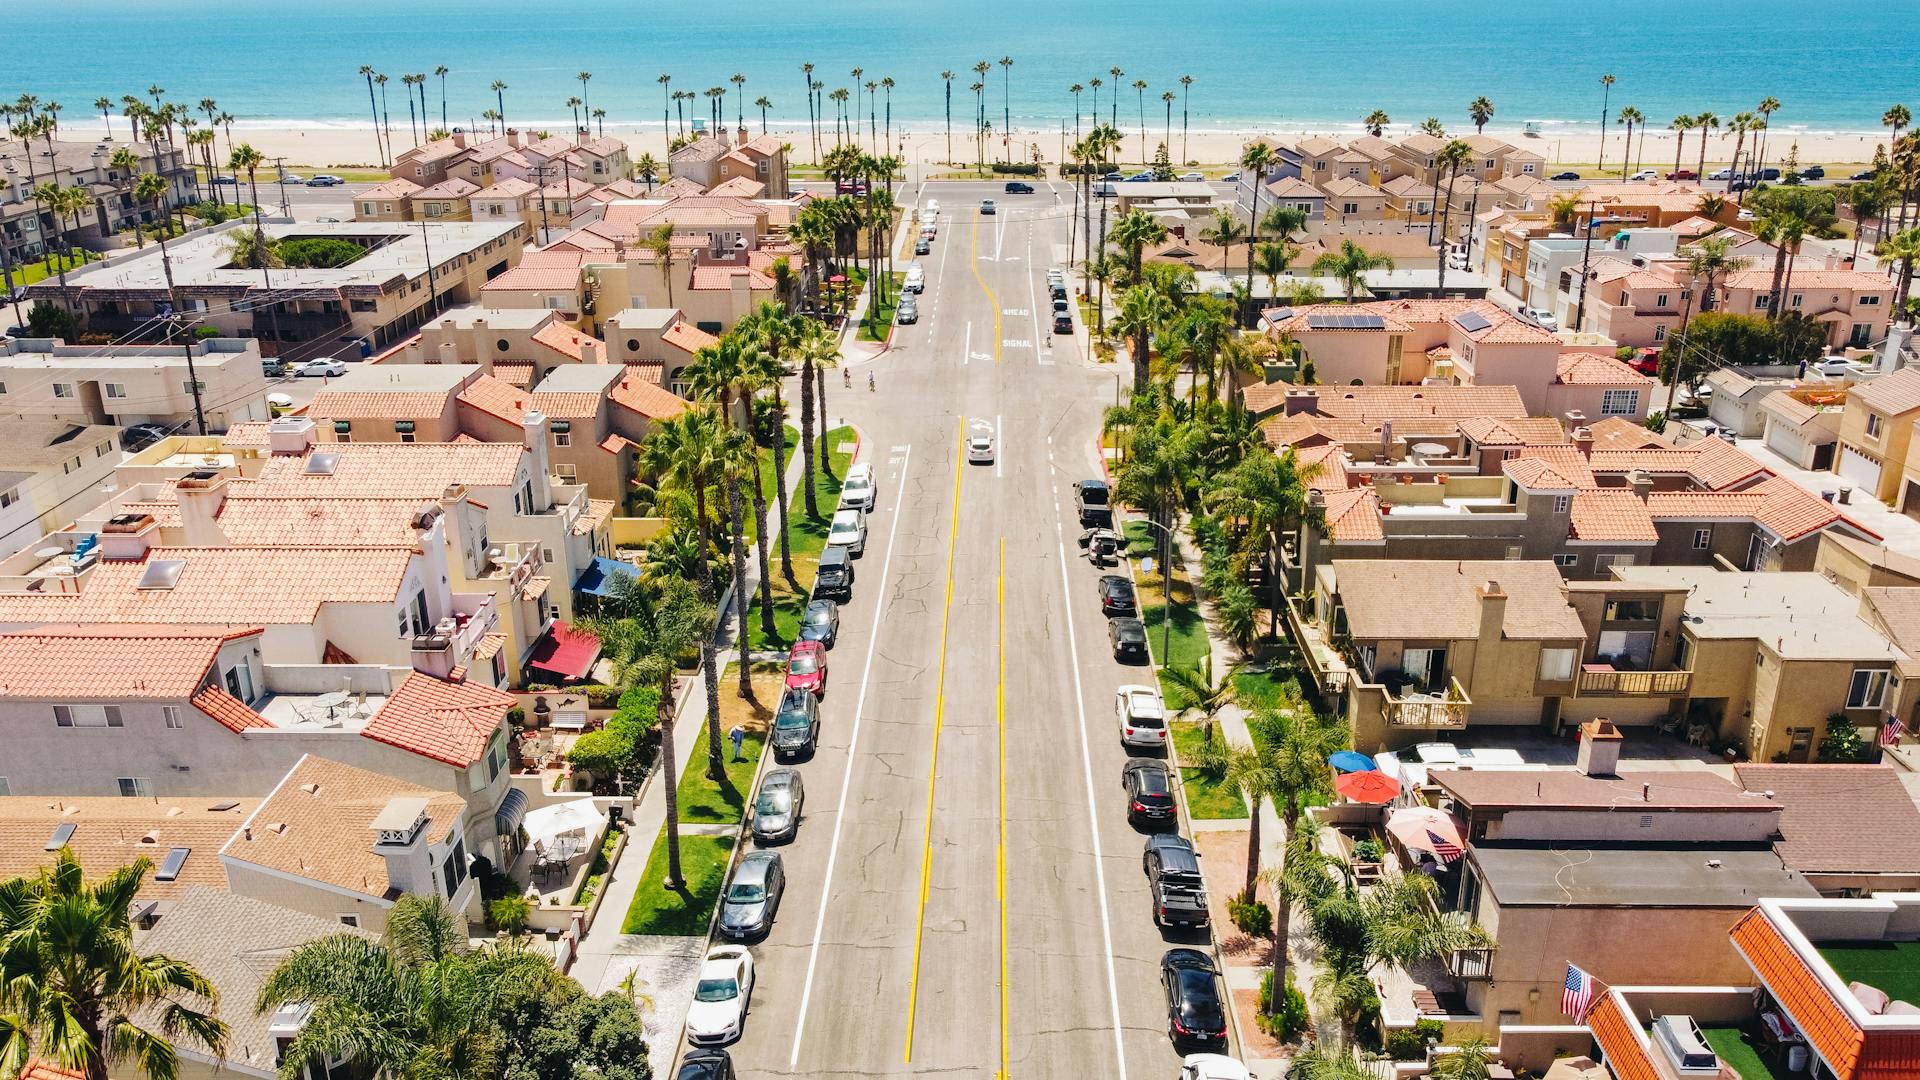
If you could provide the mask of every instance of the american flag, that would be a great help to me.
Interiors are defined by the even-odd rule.
[[[1890,746],[1896,745],[1905,733],[1904,723],[1898,716],[1889,714],[1881,734],[1881,743]]]
[[[1449,863],[1460,858],[1464,853],[1462,849],[1431,830],[1427,830],[1432,851],[1441,863]]]
[[[1581,969],[1569,962],[1567,968],[1561,1003],[1561,1009],[1564,1015],[1576,1020],[1583,1018],[1591,1002],[1593,991],[1593,978]]]

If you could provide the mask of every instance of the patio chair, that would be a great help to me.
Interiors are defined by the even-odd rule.
[[[1857,1001],[1871,1014],[1878,1015],[1886,1013],[1891,1000],[1884,991],[1858,981],[1849,982],[1849,989]]]

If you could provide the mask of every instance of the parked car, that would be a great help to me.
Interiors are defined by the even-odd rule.
[[[1776,181],[1780,180],[1782,175],[1780,169],[1776,167],[1767,167],[1760,170],[1756,179],[1763,181]]]
[[[1825,174],[1824,167],[1817,165],[1813,165],[1800,170],[1798,175],[1803,179],[1821,179],[1825,178]]]
[[[1115,701],[1115,712],[1124,746],[1163,749],[1167,744],[1166,712],[1159,691],[1153,687],[1129,683],[1118,688]]]
[[[913,252],[917,255],[923,255],[930,254],[930,247],[929,238],[922,236],[916,239]]]
[[[1222,1054],[1198,1053],[1184,1056],[1178,1080],[1251,1080],[1251,1073],[1245,1065],[1231,1057]]]
[[[1143,870],[1149,881],[1156,926],[1207,927],[1210,922],[1207,891],[1194,848],[1190,841],[1176,833],[1154,833],[1147,838],[1143,858]]]
[[[846,195],[865,196],[868,192],[868,187],[865,179],[849,178],[837,180],[835,191],[837,195]]]
[[[786,668],[785,686],[789,690],[799,689],[811,692],[818,696],[824,696],[827,681],[828,665],[825,646],[819,642],[802,640],[794,643],[790,650]]]
[[[237,185],[237,178],[229,175],[217,174],[212,179],[211,183],[215,185],[232,186]]]
[[[1226,175],[1221,178],[1223,182],[1232,183],[1237,183],[1240,179],[1240,175],[1237,171]]]
[[[1049,290],[1050,298],[1056,300],[1069,300],[1069,294],[1063,280],[1049,278]]]
[[[980,202],[979,213],[984,216],[995,215],[997,211],[996,210],[994,201],[990,199],[985,199]]]
[[[1150,171],[1143,171],[1127,176],[1124,182],[1148,182],[1153,180],[1154,174]]]
[[[1150,655],[1144,624],[1134,618],[1124,617],[1109,620],[1108,629],[1110,644],[1114,658],[1122,662],[1149,663]]]
[[[1854,181],[1869,181],[1873,179],[1878,175],[1876,170],[1872,169],[1866,169],[1851,175],[1850,179]]]
[[[856,556],[863,554],[866,535],[865,515],[862,511],[850,508],[836,511],[829,525],[827,544],[841,546]]]
[[[1829,356],[1818,359],[1809,365],[1809,370],[1816,372],[1823,376],[1832,377],[1852,377],[1860,375],[1865,368],[1843,357]]]
[[[1143,758],[1129,758],[1123,767],[1122,787],[1129,800],[1128,811],[1129,823],[1137,826],[1143,823],[1161,825],[1173,822],[1177,816],[1170,772],[1167,765],[1158,760]]]
[[[1550,331],[1555,331],[1559,329],[1557,320],[1552,313],[1544,309],[1536,308],[1522,308],[1519,313],[1524,319]]]
[[[870,512],[874,506],[876,491],[872,463],[861,462],[850,466],[843,481],[840,494],[839,509],[852,508]]]
[[[994,460],[995,451],[993,435],[988,434],[975,434],[967,438],[967,459],[970,464],[991,464]]]
[[[784,890],[784,875],[781,855],[770,851],[753,851],[740,859],[722,896],[717,924],[718,934],[729,939],[743,941],[764,937],[771,929]]]
[[[1123,180],[1123,174],[1116,170],[1104,173],[1098,178],[1102,181],[1107,182],[1119,182]]]
[[[676,1080],[738,1080],[727,1050],[715,1047],[696,1047],[682,1057]],[[1183,1071],[1182,1080],[1188,1080]]]
[[[1070,315],[1066,313],[1060,313],[1055,315],[1053,322],[1053,333],[1058,334],[1073,334],[1073,323]]]
[[[1106,482],[1091,479],[1078,482],[1075,489],[1075,501],[1079,523],[1087,527],[1110,527],[1112,523],[1110,492]]]
[[[1108,574],[1101,577],[1097,586],[1103,614],[1110,616],[1135,615],[1137,607],[1133,584],[1127,576],[1116,574]]]
[[[775,768],[768,771],[762,780],[754,806],[752,825],[754,840],[764,844],[791,840],[796,833],[804,802],[804,786],[801,774],[792,768]]]
[[[131,453],[136,453],[169,436],[173,429],[167,425],[155,423],[138,423],[123,429],[119,437],[121,450]]]
[[[823,549],[817,569],[812,596],[843,602],[851,599],[855,575],[850,556],[845,546],[831,545]]]
[[[1677,181],[1689,181],[1698,179],[1699,175],[1696,170],[1681,168],[1665,173],[1666,179]]]
[[[338,360],[330,358],[322,358],[305,362],[294,369],[293,374],[297,377],[321,377],[340,376],[346,374],[347,369],[345,364]]]
[[[291,173],[282,173],[279,178],[279,182],[284,185],[288,184],[303,185],[306,183],[306,179],[297,174]]]
[[[686,1031],[688,1040],[697,1045],[711,1045],[736,1041],[740,1035],[754,983],[754,963],[747,949],[738,945],[722,945],[709,949],[699,969],[694,998],[687,1012]]]
[[[773,722],[770,743],[777,761],[812,755],[817,743],[819,724],[818,700],[811,692],[802,689],[784,691]]]
[[[918,319],[917,305],[913,300],[911,294],[907,294],[900,302],[896,309],[895,318],[896,324],[901,325],[916,324]]]
[[[800,640],[804,642],[817,642],[831,650],[836,643],[839,626],[838,604],[830,600],[816,599],[809,601],[801,617],[799,628]]]
[[[907,268],[903,281],[902,287],[905,292],[917,294],[924,292],[925,282],[925,269],[920,263],[913,263]]]
[[[272,392],[266,395],[266,400],[269,407],[270,416],[277,417],[289,412],[294,406],[294,401],[291,395],[279,392]]]
[[[1732,172],[1731,168],[1721,168],[1708,174],[1708,179],[1718,181],[1728,180],[1732,178]]]
[[[340,177],[328,174],[318,174],[306,181],[307,186],[329,187],[342,185],[346,182]]]
[[[1629,179],[1633,181],[1649,181],[1657,179],[1659,175],[1658,171],[1654,169],[1641,169],[1632,174]]]
[[[1064,297],[1056,297],[1051,300],[1051,311],[1056,315],[1068,313],[1070,309],[1069,301]]]
[[[1659,367],[1660,350],[1656,348],[1642,348],[1629,364],[1637,373],[1648,376],[1657,376]]]
[[[1577,181],[1581,179],[1581,175],[1577,172],[1573,171],[1562,171],[1551,176],[1549,179],[1553,181]]]
[[[1207,954],[1194,949],[1178,948],[1167,951],[1160,964],[1168,1015],[1169,1035],[1176,1047],[1188,1044],[1215,1045],[1224,1046],[1226,1042],[1226,1024],[1220,974]]]
[[[1031,194],[1035,192],[1034,186],[1028,182],[1011,181],[1004,184],[1004,194]]]
[[[1177,179],[1183,182],[1204,182],[1206,178],[1203,173],[1195,171],[1190,171],[1179,175]]]

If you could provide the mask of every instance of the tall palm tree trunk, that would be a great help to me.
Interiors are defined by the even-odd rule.
[[[728,477],[728,505],[736,630],[739,656],[738,669],[739,696],[749,699],[753,697],[749,665],[747,661],[747,643],[749,612],[749,595],[745,579],[746,557],[741,486],[739,476],[735,474]],[[764,578],[764,557],[761,570]],[[764,555],[764,541],[760,552]]]
[[[785,453],[786,411],[779,384],[775,382],[774,399],[779,417],[773,447],[775,494],[780,520],[780,552],[783,577],[791,588],[798,592],[799,586],[793,569],[788,525],[789,519],[789,502],[784,480],[786,462]]]
[[[1274,940],[1272,956],[1272,972],[1273,1000],[1276,1006],[1283,998],[1287,975],[1291,917],[1291,897],[1283,874],[1276,874],[1270,879],[1274,894]],[[1285,852],[1292,852],[1298,811],[1298,795],[1288,792],[1288,812],[1282,816]]]
[[[1251,801],[1248,840],[1248,853],[1242,902],[1250,903],[1254,900],[1259,874],[1261,846],[1261,798],[1257,793]]]
[[[674,737],[674,714],[672,702],[672,675],[668,674],[661,688],[659,710],[656,726],[660,733],[659,757],[654,767],[660,770],[664,784],[665,810],[665,835],[667,839],[668,867],[663,885],[670,890],[678,891],[684,887],[679,836],[679,816],[677,804],[677,773]]]
[[[809,518],[817,520],[820,516],[817,501],[813,452],[814,396],[817,367],[809,356],[803,362],[801,376],[801,433],[800,446],[803,468],[803,494],[806,513]],[[790,565],[788,571],[789,581],[792,577]]]
[[[819,421],[817,431],[818,444],[817,448],[820,472],[830,479],[837,479],[832,469],[829,448],[829,433],[830,429],[827,416],[826,387],[824,376],[824,369],[816,368],[816,400],[819,410]]]

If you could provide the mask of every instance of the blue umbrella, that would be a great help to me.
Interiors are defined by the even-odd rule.
[[[1358,772],[1377,771],[1377,766],[1371,758],[1364,754],[1349,750],[1343,750],[1330,755],[1328,762],[1334,769],[1344,772]]]

